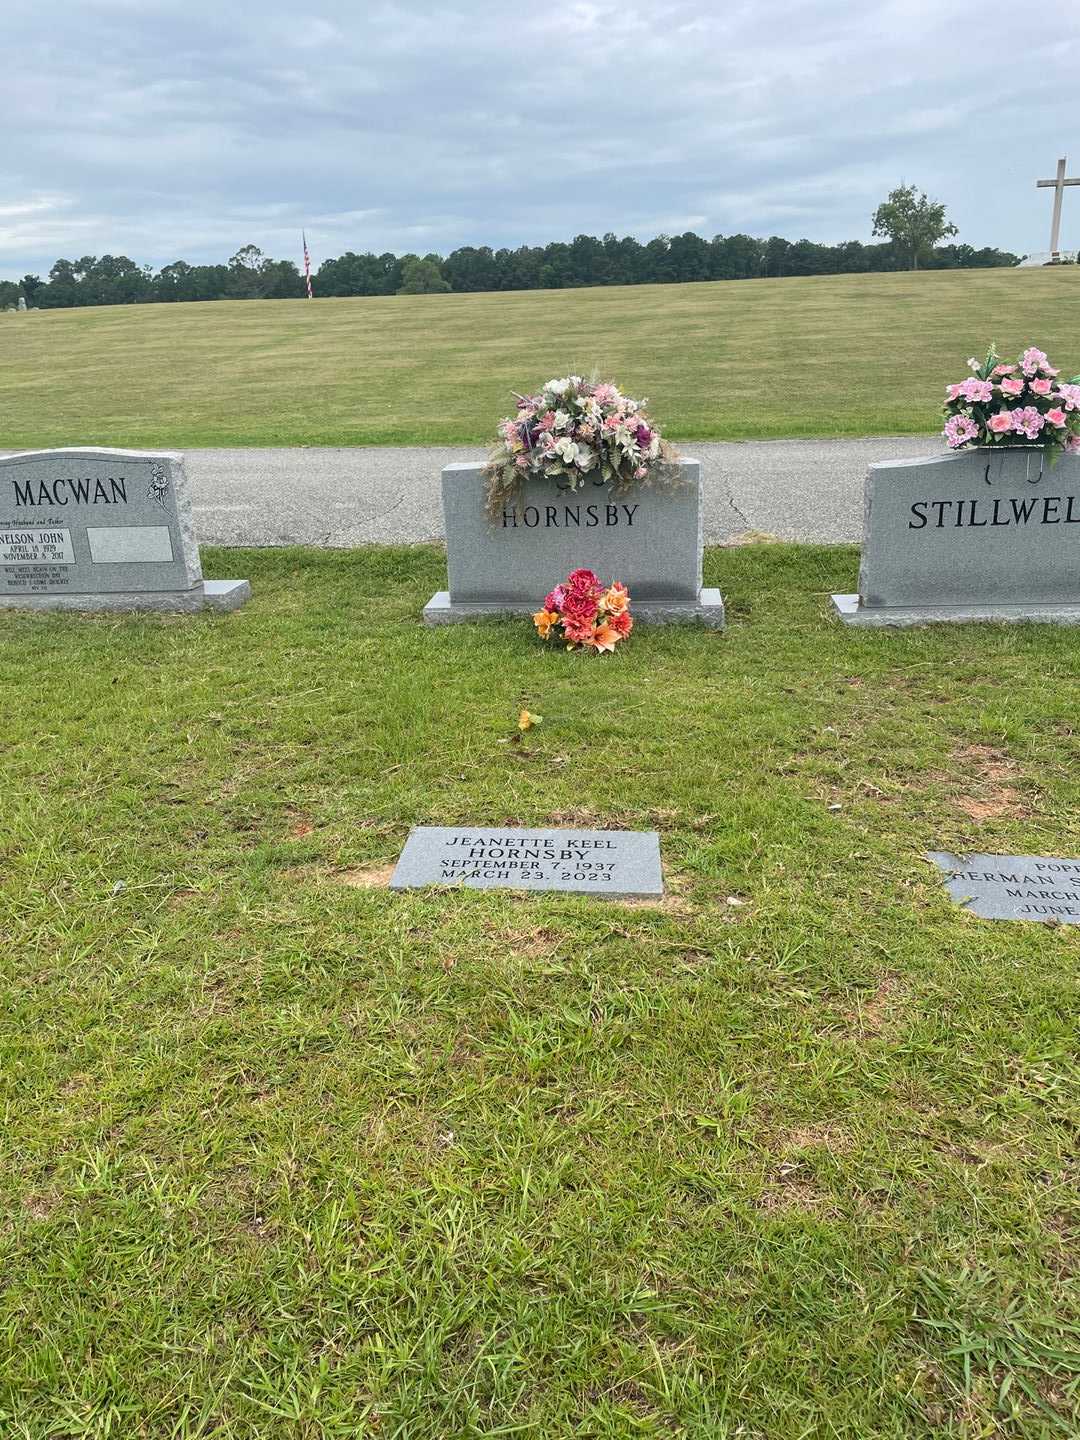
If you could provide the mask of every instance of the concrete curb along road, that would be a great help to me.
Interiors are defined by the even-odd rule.
[[[476,447],[304,448],[185,450],[199,543],[261,547],[299,544],[348,548],[367,543],[411,543],[443,539],[439,471],[449,462],[482,459],[484,452]],[[939,453],[942,441],[936,436],[917,437],[684,443],[680,450],[702,462],[705,541],[710,544],[729,543],[754,532],[805,542],[857,542],[862,535],[862,485],[869,463]]]

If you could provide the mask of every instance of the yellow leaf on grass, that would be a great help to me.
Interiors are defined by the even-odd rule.
[[[527,731],[542,722],[542,717],[531,713],[527,709],[523,709],[520,713],[518,721],[518,729],[521,731]]]

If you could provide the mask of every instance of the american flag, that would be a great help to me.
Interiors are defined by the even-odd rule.
[[[303,247],[304,267],[307,297],[310,300],[313,296],[312,292],[310,258],[306,238],[306,233],[302,231]]]

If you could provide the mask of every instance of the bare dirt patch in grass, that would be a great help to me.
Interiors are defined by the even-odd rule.
[[[846,1018],[854,1029],[864,1036],[879,1036],[891,1025],[900,997],[900,988],[895,976],[885,973],[872,993],[858,995],[855,1006],[846,1010]]]
[[[773,1215],[795,1212],[820,1216],[836,1215],[835,1203],[806,1175],[801,1173],[797,1165],[780,1165],[769,1178],[756,1201],[757,1208],[763,1213]]]
[[[847,1153],[852,1149],[853,1141],[851,1135],[831,1124],[820,1124],[796,1127],[779,1135],[779,1148],[786,1151],[799,1152],[814,1149],[823,1149],[832,1154],[838,1155]]]
[[[557,950],[561,937],[548,927],[522,927],[511,922],[501,922],[491,919],[483,924],[484,933],[498,943],[504,945],[517,956],[527,959],[549,959]]]
[[[970,791],[957,797],[956,806],[970,819],[977,822],[1002,818],[1019,818],[1029,813],[1028,806],[1014,784],[1020,777],[1019,765],[1005,752],[989,745],[977,744],[957,748],[952,755],[953,773],[966,777],[970,786]]]
[[[733,548],[761,544],[772,544],[779,543],[779,538],[775,533],[754,529],[749,529],[728,537],[724,544],[724,548]]]
[[[330,877],[333,881],[355,888],[362,889],[387,888],[396,867],[396,862],[386,863],[352,868],[344,871],[331,872]]]
[[[47,1192],[34,1192],[24,1196],[22,1203],[23,1212],[33,1221],[40,1222],[47,1220],[55,1211],[59,1207],[60,1199],[55,1193]]]

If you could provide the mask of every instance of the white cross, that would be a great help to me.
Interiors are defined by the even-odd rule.
[[[1055,190],[1050,243],[1052,260],[1058,260],[1060,232],[1060,224],[1063,190],[1065,186],[1080,185],[1080,177],[1066,178],[1065,174],[1067,163],[1066,156],[1058,159],[1056,178],[1052,180],[1041,180],[1037,182],[1037,188],[1051,188]]]

